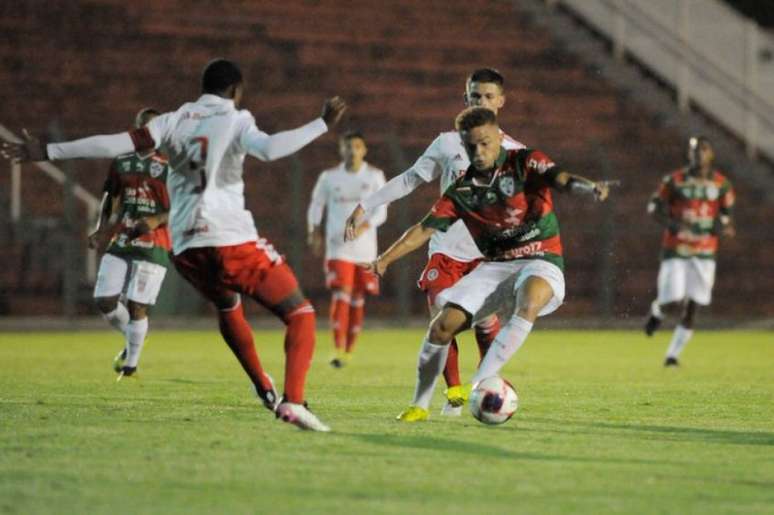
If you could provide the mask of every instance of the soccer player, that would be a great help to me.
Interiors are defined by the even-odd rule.
[[[265,238],[259,237],[251,214],[244,206],[243,160],[248,154],[264,161],[275,160],[295,152],[321,135],[338,122],[346,108],[346,103],[338,97],[325,100],[320,118],[296,129],[268,135],[257,128],[253,116],[246,110],[238,109],[244,90],[242,73],[236,64],[223,58],[208,63],[203,73],[201,85],[202,94],[196,101],[183,104],[178,110],[157,116],[143,128],[117,134],[92,137],[65,143],[43,145],[25,132],[26,141],[22,144],[4,143],[0,148],[5,156],[15,159],[36,161],[78,158],[112,158],[132,151],[143,152],[160,147],[169,156],[170,170],[167,182],[170,198],[169,223],[172,235],[173,261],[178,271],[217,307],[221,334],[246,372],[258,397],[282,420],[303,429],[330,431],[306,406],[304,395],[305,380],[315,346],[315,311],[299,288],[295,275],[282,257]],[[271,379],[264,371],[257,355],[251,330],[244,316],[241,300],[241,294],[250,296],[286,323],[284,396],[280,402]]]
[[[170,235],[167,227],[169,203],[166,181],[169,169],[167,159],[153,148],[143,152],[130,152],[114,159],[104,187],[101,213],[96,227],[89,237],[89,246],[102,249],[107,242],[107,248],[101,260],[94,291],[95,302],[106,320],[124,335],[125,341],[123,348],[114,359],[113,368],[119,374],[118,379],[135,374],[148,329],[148,307],[154,305],[169,265]],[[143,127],[161,113],[151,108],[144,108],[135,116],[135,129]],[[125,292],[126,304],[120,301],[121,292]]]
[[[421,185],[439,179],[441,194],[466,171],[470,163],[457,131],[449,131],[439,135],[418,159],[412,167],[392,179],[380,190],[363,201],[348,219],[348,231],[352,232],[363,216],[379,206],[385,205],[406,196]],[[453,285],[477,266],[483,256],[475,244],[464,224],[460,221],[443,233],[434,233],[429,242],[428,261],[420,277],[419,286],[427,295],[431,318],[437,314],[439,307],[436,301],[440,293]],[[498,71],[488,68],[476,69],[467,79],[463,98],[466,106],[478,106],[488,108],[496,114],[505,104],[504,79]],[[442,415],[459,416],[467,396],[461,384],[459,369],[457,341],[453,339],[449,348],[444,374],[447,387],[447,401],[441,411]],[[477,321],[474,327],[479,354],[483,357],[500,328],[499,319],[495,315]],[[521,149],[525,146],[503,133],[503,146],[507,149]]]
[[[561,305],[565,291],[562,250],[557,217],[553,209],[551,189],[592,194],[597,200],[605,200],[609,186],[564,171],[542,152],[532,149],[507,150],[502,146],[503,138],[494,112],[486,108],[472,107],[461,112],[454,122],[472,165],[445,192],[422,221],[412,227],[371,265],[380,276],[391,263],[421,246],[438,231],[448,231],[458,219],[463,221],[485,259],[476,268],[439,294],[437,302],[442,309],[432,321],[419,353],[417,383],[412,404],[397,417],[404,421],[426,420],[435,382],[445,363],[450,343],[454,336],[472,324],[499,311],[507,321],[488,350],[472,380],[474,386],[481,380],[495,375],[525,341],[537,317],[549,314]]]
[[[657,299],[652,302],[648,319],[645,325],[645,332],[649,337],[658,329],[665,313],[679,314],[679,322],[675,329],[665,357],[664,366],[679,366],[678,357],[692,336],[696,312],[699,305],[709,305],[715,277],[716,263],[715,258],[718,246],[718,234],[733,238],[735,231],[732,216],[735,194],[731,183],[714,165],[715,154],[712,144],[706,137],[699,136],[688,139],[688,165],[664,177],[660,186],[648,204],[648,213],[665,228],[663,233],[661,259],[657,282]]]
[[[360,201],[386,184],[383,172],[366,162],[367,146],[361,132],[350,131],[339,137],[338,148],[342,162],[336,167],[322,172],[315,186],[307,213],[308,227],[308,242],[315,254],[320,255],[322,243],[321,224],[324,210],[326,214],[325,241],[325,259],[326,285],[332,292],[331,298],[330,317],[336,354],[329,363],[336,369],[348,364],[363,323],[365,294],[375,295],[379,293],[378,277],[357,263],[374,261],[377,254],[377,227],[386,220],[386,206],[378,207],[370,217],[358,226],[355,240],[344,241],[345,223],[347,217]]]

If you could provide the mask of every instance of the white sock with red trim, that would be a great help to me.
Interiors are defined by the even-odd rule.
[[[124,366],[131,367],[137,367],[142,349],[144,344],[148,329],[148,317],[140,320],[131,320],[127,326],[126,337],[126,344],[127,356]]]
[[[127,307],[122,302],[117,302],[115,309],[111,312],[102,314],[103,318],[114,328],[123,334],[126,333],[127,324],[129,323],[130,317]]]
[[[472,380],[474,386],[483,379],[498,375],[501,369],[524,343],[533,327],[533,323],[514,315],[500,331],[484,357],[477,371]]]
[[[439,345],[431,343],[426,336],[421,347],[418,359],[418,372],[413,404],[424,409],[428,409],[433,396],[435,384],[438,376],[442,371],[445,365],[447,358],[449,349],[449,345]]]

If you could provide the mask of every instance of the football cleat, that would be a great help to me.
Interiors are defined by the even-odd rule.
[[[122,378],[127,377],[136,377],[137,367],[122,366],[118,372],[118,375],[115,382],[120,382]]]
[[[647,320],[644,326],[644,331],[647,336],[651,337],[660,326],[662,321],[662,320],[656,316],[650,315]]]
[[[127,356],[126,348],[124,348],[115,356],[113,360],[112,365],[113,370],[117,373],[121,373],[123,366]]]
[[[466,402],[470,393],[471,389],[471,385],[457,385],[449,387],[446,391],[447,403],[454,407],[459,407],[463,406]]]
[[[344,367],[344,361],[337,357],[332,358],[329,363],[333,368],[335,368],[339,369]]]
[[[285,401],[280,403],[276,410],[276,416],[284,422],[292,424],[303,430],[307,430],[323,432],[328,432],[332,429],[321,421],[307,408],[306,404],[296,404]]]
[[[429,418],[429,410],[416,406],[410,406],[398,415],[396,418],[398,421],[407,422],[413,422],[424,421]]]
[[[670,356],[665,359],[664,364],[665,367],[676,367],[680,366],[680,364],[677,358],[675,357]]]
[[[261,385],[252,384],[252,388],[254,393],[262,402],[264,406],[271,411],[275,412],[280,401],[280,399],[278,395],[272,378],[267,373],[265,375],[271,386],[270,390],[264,390]]]

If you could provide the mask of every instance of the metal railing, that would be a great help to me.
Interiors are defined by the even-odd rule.
[[[65,195],[70,194],[87,208],[88,220],[96,220],[99,211],[100,203],[99,199],[84,188],[77,184],[73,184],[66,173],[49,162],[36,162],[32,164],[57,183],[66,188]],[[22,212],[22,166],[16,162],[11,162],[10,169],[11,184],[9,189],[10,197],[10,220],[15,224],[21,220]],[[91,282],[95,281],[97,269],[97,254],[95,250],[88,248],[86,262],[86,277]],[[21,143],[22,139],[4,126],[0,124],[0,138],[10,142]]]

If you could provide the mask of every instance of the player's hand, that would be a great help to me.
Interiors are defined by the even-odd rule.
[[[323,105],[321,117],[328,127],[331,128],[335,126],[340,120],[347,107],[346,103],[339,95],[325,100],[324,105]]]
[[[97,230],[88,235],[88,248],[96,250],[102,252],[107,245],[109,238],[108,232],[100,230]]]
[[[358,266],[362,267],[368,271],[373,273],[382,278],[387,269],[387,265],[382,261],[378,258],[372,262],[364,263],[358,263]]]
[[[127,236],[129,240],[133,240],[151,232],[154,228],[152,225],[154,222],[151,217],[147,217],[141,219],[137,221],[128,233]]]
[[[609,181],[598,181],[594,183],[593,190],[593,194],[596,201],[605,201],[609,194],[610,185]]]
[[[38,138],[34,137],[25,129],[23,129],[23,141],[19,142],[0,141],[0,155],[5,159],[22,162],[37,161],[44,161],[48,160],[45,146]]]
[[[322,235],[319,230],[315,230],[308,233],[307,242],[311,249],[314,256],[318,257],[322,255],[323,242]]]
[[[736,231],[734,226],[730,224],[728,224],[723,226],[721,232],[722,236],[729,238],[734,238],[736,235]]]
[[[345,223],[345,230],[344,241],[351,241],[357,238],[358,234],[357,231],[361,218],[365,215],[365,211],[359,203],[347,219]]]

